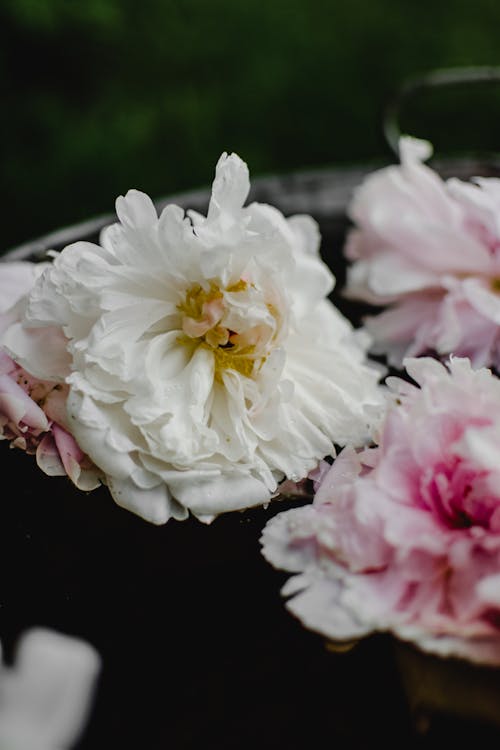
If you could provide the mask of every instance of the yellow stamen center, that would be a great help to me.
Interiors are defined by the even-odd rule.
[[[256,346],[248,342],[252,329],[246,332],[234,331],[223,324],[229,306],[224,293],[235,294],[247,292],[249,283],[241,279],[222,290],[216,282],[210,280],[208,290],[196,282],[186,292],[184,301],[177,306],[183,315],[182,324],[183,336],[179,338],[180,343],[188,344],[195,341],[209,349],[214,355],[216,379],[221,382],[223,370],[234,370],[246,377],[252,377],[261,367],[267,357],[256,353]]]

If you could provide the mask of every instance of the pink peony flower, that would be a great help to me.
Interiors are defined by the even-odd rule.
[[[66,412],[66,402],[69,388],[66,384],[35,378],[11,358],[5,350],[0,349],[0,439],[9,440],[11,445],[36,455],[37,464],[48,476],[67,475],[77,487],[83,490],[94,490],[100,483],[98,473],[88,458],[82,451],[68,430]],[[0,263],[0,334],[20,318],[26,297],[42,267],[26,262]]]
[[[388,378],[391,396],[378,447],[366,449],[359,453],[346,447],[322,479],[312,504],[276,515],[265,527],[262,537],[264,557],[275,566],[297,574],[283,587],[283,594],[291,597],[287,606],[305,625],[333,640],[354,640],[375,631],[388,631],[426,651],[469,659],[474,662],[500,665],[500,380],[487,369],[473,370],[468,359],[452,358],[447,368],[433,358],[405,359],[408,373],[422,388],[398,378]]]
[[[387,354],[390,363],[399,367],[403,358],[433,351],[441,355],[453,354],[469,357],[475,366],[500,366],[500,180],[493,178],[474,178],[470,183],[454,179],[443,181],[439,175],[421,162],[433,153],[429,143],[407,137],[400,141],[401,164],[379,170],[369,176],[355,192],[348,213],[355,226],[348,235],[345,252],[353,264],[348,271],[345,293],[349,297],[389,307],[379,314],[367,317],[365,323],[374,341],[373,352]]]

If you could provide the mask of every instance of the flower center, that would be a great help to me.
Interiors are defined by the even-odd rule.
[[[182,329],[184,336],[179,339],[184,344],[196,342],[210,349],[214,356],[216,378],[221,382],[223,370],[234,370],[246,377],[252,377],[257,374],[268,356],[276,338],[278,323],[278,314],[274,307],[264,301],[262,293],[247,281],[241,279],[235,283],[224,288],[214,281],[209,281],[206,286],[196,283],[187,289],[184,300],[177,306],[182,315]]]
[[[499,506],[499,498],[493,497],[487,485],[485,472],[476,470],[468,466],[457,457],[448,462],[438,463],[422,476],[421,487],[421,497],[425,505],[449,528],[469,528],[473,526],[489,527],[493,514]]]

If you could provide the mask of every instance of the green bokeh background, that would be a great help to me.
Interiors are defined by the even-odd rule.
[[[2,214],[2,251],[49,231],[112,210],[116,196],[135,186],[158,198],[211,183],[216,160],[222,151],[235,151],[248,162],[252,176],[392,158],[380,128],[386,103],[408,77],[441,67],[500,64],[500,3],[496,0],[421,0],[415,3],[398,0],[269,0],[265,3],[248,0],[11,0],[0,0],[0,83],[2,96],[0,185]],[[415,103],[406,130],[432,139],[438,153],[481,147],[496,151],[499,137],[500,98],[490,86],[489,92],[439,93]]]

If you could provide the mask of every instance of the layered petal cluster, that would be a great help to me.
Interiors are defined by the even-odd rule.
[[[382,400],[378,370],[366,360],[366,345],[356,338],[351,325],[327,299],[335,281],[319,255],[320,235],[315,221],[306,215],[286,218],[272,206],[255,203],[245,206],[250,186],[247,165],[235,155],[223,154],[218,162],[207,217],[168,204],[159,217],[150,197],[134,189],[116,201],[117,222],[104,230],[98,244],[78,242],[65,248],[35,283],[22,323],[12,325],[4,335],[4,343],[18,363],[41,379],[62,380],[70,387],[67,405],[71,431],[81,448],[106,475],[105,480],[116,502],[155,523],[184,518],[190,513],[207,522],[219,513],[268,502],[282,478],[301,479],[337,444],[366,442]]]
[[[347,258],[353,262],[349,269],[345,293],[349,296],[375,305],[388,306],[386,310],[366,318],[366,327],[373,337],[373,352],[387,354],[391,364],[400,367],[403,357],[433,352],[443,355],[454,354],[470,358],[474,365],[500,367],[500,181],[496,178],[473,178],[469,183],[455,178],[445,180],[422,162],[432,154],[431,144],[404,136],[400,143],[401,164],[381,169],[368,176],[355,192],[348,211],[354,225],[348,236],[345,251]]]
[[[480,663],[500,664],[500,380],[487,369],[474,370],[467,358],[452,358],[447,367],[430,357],[406,360],[407,371],[420,387],[400,378],[388,379],[394,400],[389,405],[378,446],[358,452],[346,448],[320,480],[313,504],[276,515],[264,528],[262,539],[264,557],[276,567],[298,574],[288,580],[282,594],[289,596],[288,607],[306,626],[335,641],[357,639],[375,631],[389,631],[427,651],[464,658]]]
[[[66,411],[66,402],[69,389],[65,383],[36,378],[10,357],[4,349],[0,348],[0,439],[10,441],[11,447],[19,448],[35,455],[39,467],[50,476],[67,475],[77,487],[83,490],[94,490],[100,483],[97,470],[80,448],[68,430]],[[0,263],[0,335],[21,319],[26,302],[26,297],[44,266],[27,262]]]

